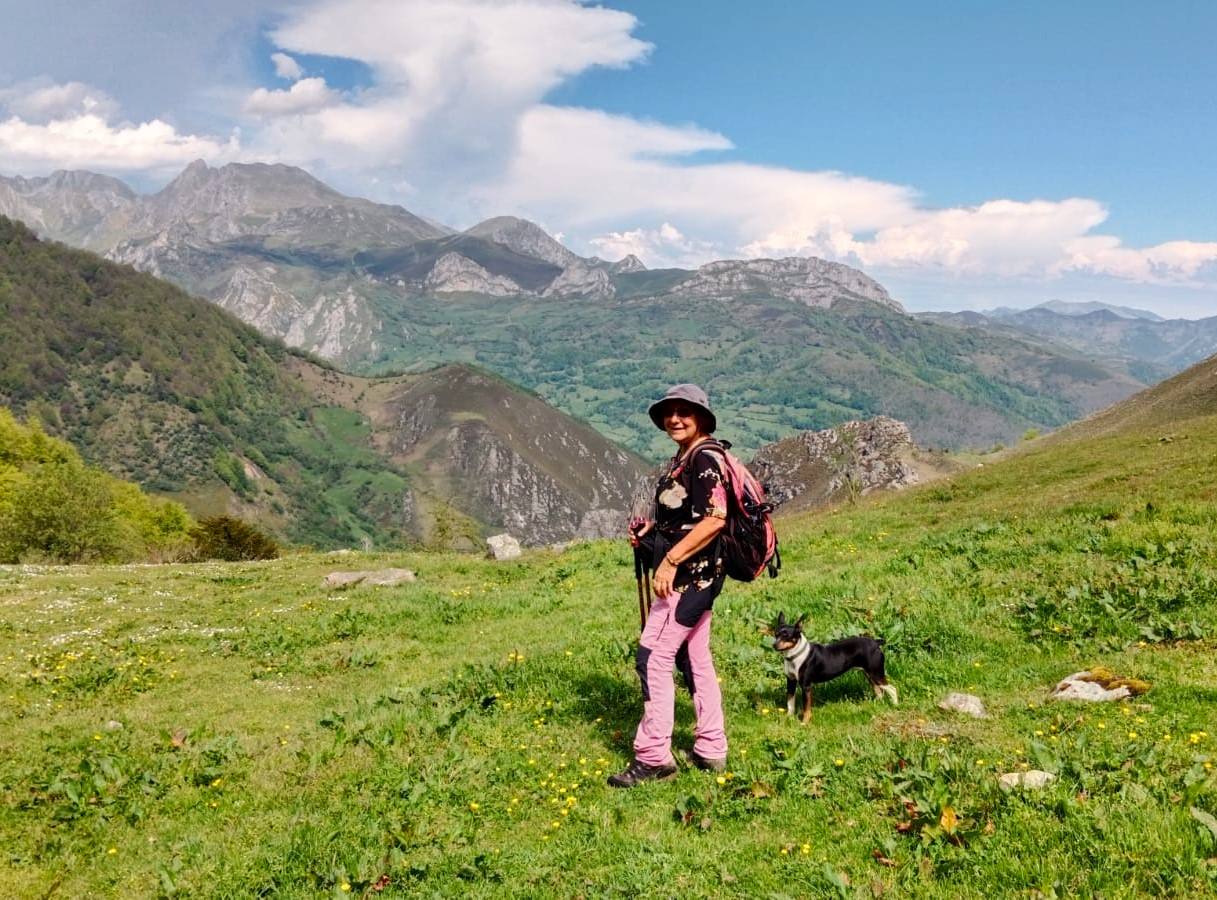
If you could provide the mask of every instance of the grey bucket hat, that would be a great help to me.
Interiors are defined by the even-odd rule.
[[[648,413],[657,428],[664,429],[661,410],[665,403],[672,400],[681,400],[698,407],[704,412],[708,419],[707,433],[713,433],[717,425],[716,418],[710,407],[708,396],[704,390],[695,384],[684,383],[671,386],[663,397],[650,406]]]

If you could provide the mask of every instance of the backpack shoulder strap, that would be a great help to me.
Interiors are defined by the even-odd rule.
[[[720,457],[724,475],[730,477],[726,460],[726,446],[714,438],[708,438],[696,446],[693,450],[677,467],[672,473],[677,477],[683,478],[694,459],[704,451],[716,451]]]
[[[709,438],[697,446],[690,455],[683,467],[687,469],[695,457],[705,451],[717,457],[722,477],[725,482],[729,503],[735,496],[735,479],[728,458],[728,450],[730,443],[713,438]],[[682,469],[681,476],[683,477],[685,473]]]

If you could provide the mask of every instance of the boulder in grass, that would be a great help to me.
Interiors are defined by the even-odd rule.
[[[1000,786],[1007,791],[1018,787],[1035,790],[1041,789],[1057,779],[1055,774],[1044,771],[1038,770],[1030,770],[1023,772],[1011,772],[1000,775],[998,779]]]
[[[376,586],[393,586],[416,581],[416,575],[412,570],[391,568],[382,570],[368,571],[348,571],[332,572],[325,576],[324,582],[327,587],[348,587],[357,585]]]
[[[1151,685],[1139,679],[1120,677],[1104,667],[1095,667],[1091,670],[1073,673],[1057,684],[1049,696],[1052,700],[1071,700],[1089,702],[1114,702],[1147,692]]]
[[[500,561],[513,559],[521,556],[522,551],[519,541],[508,533],[504,533],[490,537],[486,541],[488,551],[487,556]]]
[[[977,718],[987,718],[988,714],[981,699],[974,695],[957,692],[951,692],[938,705],[941,709],[957,712]]]

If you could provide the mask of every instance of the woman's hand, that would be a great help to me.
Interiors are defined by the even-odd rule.
[[[665,597],[673,592],[674,580],[677,570],[665,557],[654,572],[652,586],[656,597]]]
[[[654,522],[642,518],[631,520],[628,529],[628,539],[632,547],[638,547],[640,542],[640,538],[649,532],[654,526]]]

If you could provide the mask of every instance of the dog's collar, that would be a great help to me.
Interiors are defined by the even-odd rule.
[[[796,668],[800,666],[808,653],[810,652],[811,646],[804,635],[800,635],[799,642],[793,647],[787,650],[781,651],[784,658],[794,664]]]

